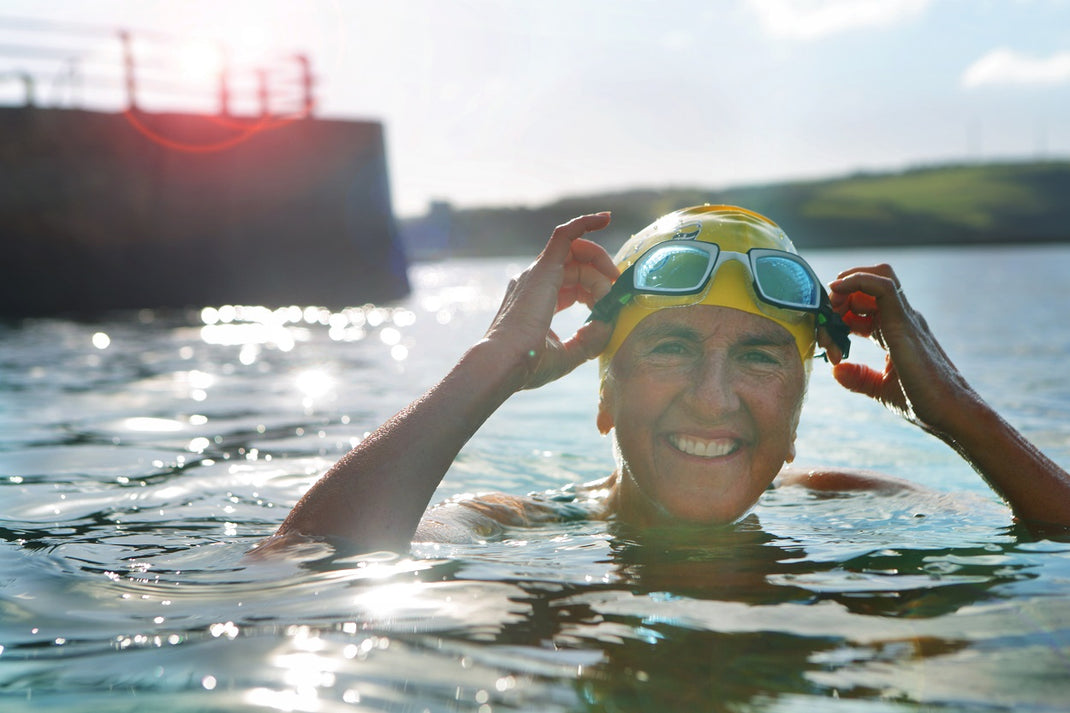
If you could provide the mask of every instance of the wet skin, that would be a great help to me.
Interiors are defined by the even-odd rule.
[[[783,327],[766,318],[723,307],[700,305],[660,310],[640,322],[613,358],[598,410],[601,428],[614,427],[619,460],[614,497],[618,517],[640,526],[681,520],[699,523],[725,523],[735,521],[753,505],[783,467],[794,458],[794,443],[806,380],[794,339]]]

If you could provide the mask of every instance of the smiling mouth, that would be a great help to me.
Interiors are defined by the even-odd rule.
[[[709,458],[726,456],[738,450],[740,446],[736,439],[720,439],[708,440],[674,434],[669,436],[669,441],[672,446],[683,453],[694,456]]]

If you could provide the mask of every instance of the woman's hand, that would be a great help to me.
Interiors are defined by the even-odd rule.
[[[505,358],[515,361],[517,375],[516,389],[534,388],[559,378],[602,351],[612,334],[612,326],[595,320],[586,324],[567,340],[561,341],[550,327],[554,314],[578,302],[590,306],[607,293],[619,273],[609,255],[601,246],[581,237],[587,233],[607,227],[610,220],[610,213],[598,213],[578,217],[556,228],[543,251],[530,266],[510,282],[502,303],[483,341],[497,345]]]
[[[940,346],[923,317],[909,306],[894,271],[887,265],[849,269],[830,284],[830,301],[854,333],[872,338],[887,351],[883,372],[856,363],[836,362],[833,373],[838,382],[849,389],[878,400],[948,443],[1008,502],[1017,517],[1032,525],[1070,527],[1070,474],[1045,456],[974,392]]]
[[[976,396],[933,335],[922,315],[911,308],[892,268],[886,265],[848,269],[830,284],[830,300],[834,309],[855,334],[871,338],[887,352],[883,372],[861,364],[835,361],[833,376],[844,387],[875,399],[922,427],[939,432],[952,427],[951,421],[961,413],[956,406],[963,398],[974,400]]]

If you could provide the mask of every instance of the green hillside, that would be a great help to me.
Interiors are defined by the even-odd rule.
[[[570,198],[535,208],[456,209],[448,215],[453,255],[531,254],[540,249],[551,227],[578,214],[600,210],[614,211],[613,227],[598,239],[611,248],[658,216],[675,209],[701,203],[730,203],[759,211],[780,224],[800,247],[821,247],[1070,241],[1070,160],[929,167],[888,174],[858,174],[830,180],[791,182],[717,190],[686,188],[632,191]],[[406,234],[419,226],[419,221],[406,222]]]

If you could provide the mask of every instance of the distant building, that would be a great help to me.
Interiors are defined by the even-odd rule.
[[[433,201],[429,204],[427,213],[423,216],[400,221],[400,236],[406,253],[410,258],[428,260],[446,257],[464,247],[463,240],[454,229],[454,212],[450,203],[445,201]]]

